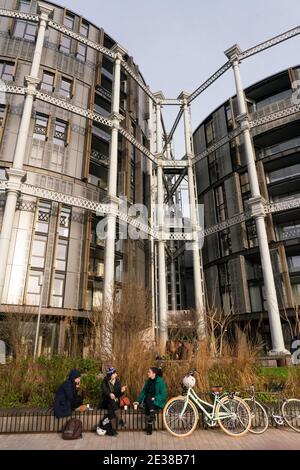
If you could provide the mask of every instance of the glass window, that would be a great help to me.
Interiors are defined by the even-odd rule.
[[[59,94],[69,99],[71,98],[72,94],[73,81],[68,79],[64,77],[62,77],[60,87]]]
[[[30,13],[31,0],[19,0],[19,11],[23,12],[24,13]]]
[[[208,164],[210,180],[211,184],[215,183],[220,177],[219,172],[218,161],[216,157],[216,152],[214,152],[208,155]]]
[[[51,203],[48,203],[43,201],[39,201],[39,206],[37,220],[35,231],[41,233],[46,234],[48,233],[49,225],[51,210]]]
[[[54,88],[55,75],[52,73],[44,71],[43,73],[41,85],[41,89],[48,92],[53,92]]]
[[[11,62],[0,61],[0,78],[3,80],[9,81],[13,81],[14,75],[13,77],[14,68],[14,64],[15,63]]]
[[[65,271],[66,269],[67,253],[68,245],[68,241],[66,240],[60,240],[57,246],[56,259],[56,270],[61,271]]]
[[[222,222],[226,220],[227,218],[227,212],[226,201],[225,190],[223,185],[219,186],[215,189],[216,208],[217,214],[217,218],[218,222]]]
[[[111,141],[110,140],[110,132],[108,132],[105,130],[104,130],[103,126],[100,125],[102,124],[97,124],[95,123],[92,128],[92,133],[98,137],[99,137],[107,142]]]
[[[80,27],[80,35],[85,36],[83,37],[88,37],[89,33],[89,25],[86,21],[82,20]]]
[[[294,303],[297,307],[298,306],[300,305],[300,283],[298,282],[293,282],[293,279],[292,282],[292,288],[294,299]]]
[[[6,106],[2,104],[0,104],[0,128],[4,127],[3,126],[6,112]]]
[[[71,220],[71,208],[66,207],[62,207],[60,214],[60,218],[59,235],[62,237],[68,237],[69,235],[70,226]]]
[[[297,146],[300,146],[300,136],[293,138],[282,142],[278,144],[273,145],[269,147],[267,147],[261,150],[261,155],[266,156],[278,153],[293,148]]]
[[[15,24],[14,33],[14,37],[20,38],[26,40],[34,42],[36,38],[37,30],[37,25],[33,23],[28,22],[21,20],[17,20]]]
[[[300,238],[300,223],[298,222],[291,222],[284,225],[279,225],[278,224],[277,229],[279,240],[287,240],[296,238]]]
[[[85,44],[79,43],[78,42],[77,51],[77,58],[83,61],[87,60],[86,59],[87,51],[87,46]]]
[[[225,109],[227,124],[228,130],[232,130],[233,128],[233,116],[231,106],[232,105],[228,104]]]
[[[291,97],[292,95],[292,90],[290,89],[288,89],[275,94],[269,97],[265,98],[261,100],[256,103],[256,109],[258,110],[275,102],[277,102],[281,100],[285,100]]]
[[[28,278],[27,295],[27,303],[30,305],[39,305],[40,301],[40,297],[42,289],[43,277],[42,273],[38,272],[31,271]]]
[[[292,256],[287,258],[289,268],[289,272],[300,272],[300,256]]]
[[[65,26],[70,29],[73,30],[74,27],[75,17],[73,14],[67,11],[64,17],[64,26]]]
[[[70,38],[66,36],[62,35],[60,45],[60,51],[67,54],[70,54],[71,48],[71,38]]]
[[[286,179],[287,178],[298,176],[300,175],[300,163],[294,165],[283,168],[277,169],[279,170],[271,171],[269,173],[269,181],[271,182],[275,182]]]
[[[42,237],[37,237],[33,242],[32,246],[31,265],[33,267],[39,268],[43,268],[45,263],[46,244],[46,240],[41,238]]]
[[[51,305],[55,307],[61,308],[63,305],[63,299],[64,287],[65,275],[63,274],[56,273],[55,276],[53,283],[52,290],[52,294]]]
[[[94,102],[94,110],[98,113],[106,117],[110,115],[111,113],[111,103],[105,100],[100,96],[96,93],[95,95]]]
[[[48,127],[49,117],[45,115],[36,113],[36,115],[34,129],[33,134],[33,138],[37,140],[45,141],[47,137],[47,133]]]
[[[263,309],[262,294],[261,290],[261,286],[249,286],[249,291],[251,304],[251,308],[253,312],[261,312]]]
[[[214,140],[214,131],[213,120],[210,120],[209,122],[205,124],[206,143],[207,145],[208,147]]]
[[[53,142],[56,144],[60,145],[64,145],[66,143],[67,129],[67,123],[58,119],[57,118],[55,122],[54,135]]]

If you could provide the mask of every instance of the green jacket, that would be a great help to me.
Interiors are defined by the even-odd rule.
[[[156,379],[155,388],[155,397],[154,404],[160,408],[164,408],[167,398],[167,392],[166,385],[164,381],[161,377],[157,377]],[[138,398],[138,402],[141,403],[144,401],[145,397],[145,393],[147,381],[146,381],[142,390]]]

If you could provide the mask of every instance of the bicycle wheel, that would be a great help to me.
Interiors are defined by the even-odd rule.
[[[255,402],[250,398],[245,398],[244,400],[247,404],[250,410],[251,416],[251,426],[249,430],[252,433],[256,434],[260,434],[264,433],[267,429],[269,424],[269,420],[268,415],[266,410],[260,403],[255,400]]]
[[[250,428],[251,424],[251,415],[250,410],[247,404],[240,398],[236,396],[233,397],[229,396],[224,396],[218,403],[216,409],[216,417],[219,425],[223,431],[229,435],[234,436],[241,436],[248,432]]]
[[[163,413],[163,419],[165,427],[171,434],[177,437],[185,437],[190,435],[196,428],[199,416],[197,409],[193,402],[189,400],[183,415],[180,416],[181,411],[182,411],[186,401],[186,397],[182,396],[178,396],[173,398],[168,401],[164,408]]]
[[[300,432],[300,400],[296,399],[288,399],[283,403],[282,408],[282,415],[285,421],[288,425],[290,427],[296,432]]]

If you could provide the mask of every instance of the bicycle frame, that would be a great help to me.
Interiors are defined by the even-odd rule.
[[[216,413],[216,407],[222,397],[223,398],[226,394],[214,394],[214,404],[209,403],[204,400],[200,399],[196,393],[192,388],[189,388],[186,397],[185,403],[183,408],[180,414],[180,419],[184,415],[189,399],[201,410],[210,421],[216,421],[219,419],[225,419],[232,416],[232,411],[228,410],[224,404],[222,407],[224,411],[218,415],[218,418],[216,418],[215,411]],[[205,406],[210,408],[212,412],[208,412],[205,408]]]
[[[278,426],[283,426],[285,422],[283,417],[281,414],[281,408],[284,402],[287,400],[281,392],[279,392],[278,395],[279,398],[276,403],[278,407],[278,411],[279,413],[277,414],[274,412],[271,413],[271,417],[275,422]],[[256,402],[255,391],[253,386],[250,387],[250,391],[251,395],[250,398],[252,401],[254,409],[256,406]],[[264,403],[262,405],[266,410],[268,414],[269,414],[271,407]]]

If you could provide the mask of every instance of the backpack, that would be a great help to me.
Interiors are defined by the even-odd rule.
[[[73,418],[69,420],[68,420],[66,424],[62,434],[62,438],[65,440],[73,440],[77,439],[82,438],[82,421],[78,419]]]

